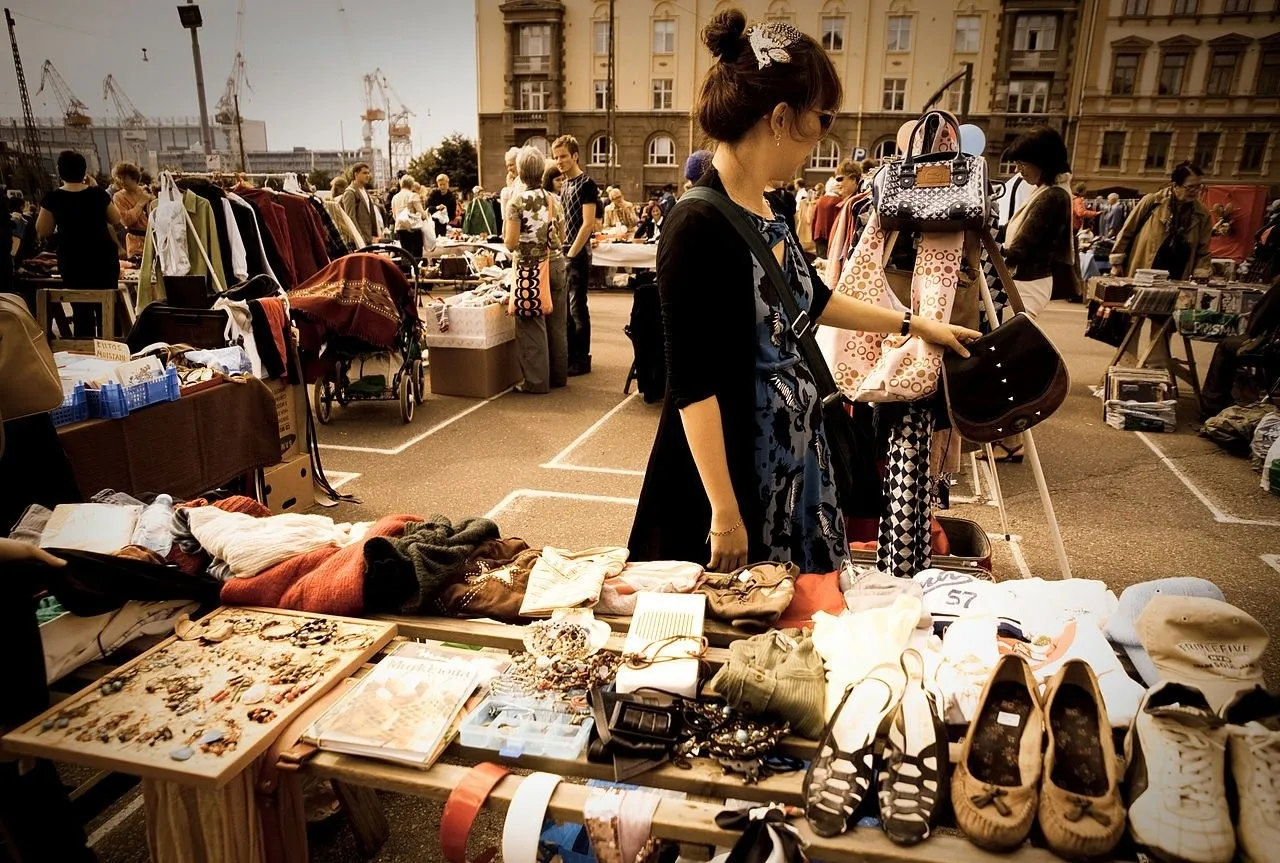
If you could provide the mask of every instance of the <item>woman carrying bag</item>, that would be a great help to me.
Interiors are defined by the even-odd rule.
[[[1069,185],[1071,178],[1066,147],[1060,135],[1053,129],[1042,127],[1023,133],[1010,145],[1003,158],[1015,162],[1024,181],[1033,188],[1027,202],[1010,218],[1004,241],[1004,254],[1027,312],[1034,317],[1053,299],[1073,299],[1081,296],[1077,258],[1073,238],[1073,202]]]
[[[504,240],[508,249],[517,254],[513,274],[515,278],[507,313],[516,316],[516,343],[522,381],[514,387],[517,392],[544,394],[550,390],[553,365],[568,366],[564,358],[552,358],[546,319],[554,312],[552,277],[563,277],[564,267],[551,267],[551,258],[560,256],[565,234],[564,214],[556,197],[542,188],[545,158],[536,147],[524,147],[515,155],[518,178],[523,187],[509,197],[504,225]]]
[[[843,93],[833,62],[813,38],[777,21],[748,28],[744,13],[731,9],[716,16],[702,34],[715,59],[703,83],[696,111],[700,127],[719,142],[709,170],[666,218],[658,250],[657,280],[661,296],[668,367],[667,395],[629,542],[632,560],[674,559],[704,562],[715,572],[729,572],[751,561],[793,562],[803,573],[834,571],[848,554],[823,395],[831,375],[812,344],[812,326],[820,322],[846,329],[910,333],[965,354],[962,342],[979,337],[977,332],[921,319],[832,294],[806,260],[794,235],[763,197],[771,178],[793,176],[832,124]],[[770,259],[761,259],[752,248],[771,250]],[[878,497],[879,488],[868,487],[865,494]]]

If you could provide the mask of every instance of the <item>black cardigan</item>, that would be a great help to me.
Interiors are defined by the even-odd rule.
[[[1015,240],[1005,247],[1005,257],[1015,279],[1021,281],[1030,281],[1048,276],[1053,278],[1052,298],[1057,299],[1080,295],[1079,272],[1072,229],[1072,202],[1070,194],[1059,186],[1055,186],[1037,195],[1024,204],[1026,211]]]
[[[763,543],[763,510],[755,464],[756,307],[751,254],[746,242],[711,204],[694,200],[680,201],[664,220],[657,255],[657,281],[661,299],[668,387],[629,542],[631,560],[682,560],[705,563],[709,560],[710,504],[691,453],[678,410],[715,395],[719,403],[730,476],[749,541],[748,558],[753,561],[769,559]],[[816,321],[832,294],[810,265],[814,294],[810,315]],[[716,171],[712,169],[697,184],[725,191]]]

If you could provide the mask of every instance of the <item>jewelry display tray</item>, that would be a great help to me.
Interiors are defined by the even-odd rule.
[[[267,608],[221,607],[198,621],[205,633],[227,621],[239,621],[240,631],[215,644],[172,636],[85,689],[58,704],[3,738],[3,750],[195,787],[219,788],[250,766],[294,716],[373,657],[396,635],[396,624]],[[304,679],[311,685],[291,701],[274,699],[296,688],[296,684],[266,684],[269,662],[324,662],[323,669]],[[298,647],[286,639],[266,640],[258,637],[264,626],[284,631],[314,621],[329,621],[333,627],[330,643]],[[165,704],[169,689],[159,683],[179,675],[190,679],[196,708],[178,715]],[[212,701],[239,674],[267,687],[264,699],[248,704],[238,702],[245,689],[219,701]],[[239,735],[236,744],[222,752],[208,751],[199,742],[212,732],[230,733],[231,728]],[[249,711],[266,707],[276,715],[265,724],[248,719]],[[172,736],[149,743],[140,739],[148,731],[168,727]],[[134,726],[142,727],[138,734],[122,742],[119,733]],[[356,649],[337,649],[332,644],[340,639],[359,645]],[[184,747],[193,751],[183,760],[176,760],[171,753]],[[111,730],[105,743],[95,734],[110,724]],[[112,681],[127,681],[121,689],[111,690]],[[236,654],[263,661],[259,663],[235,659]],[[60,725],[59,718],[75,717]]]
[[[594,722],[593,718],[556,699],[525,698],[503,695],[490,695],[466,717],[459,729],[460,742],[467,747],[495,750],[504,758],[517,758],[524,754],[570,761],[576,760],[586,747]]]

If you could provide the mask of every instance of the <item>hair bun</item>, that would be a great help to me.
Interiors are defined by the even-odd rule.
[[[740,9],[730,9],[717,14],[706,26],[703,31],[703,41],[717,59],[730,63],[736,61],[744,47],[747,22],[745,14]]]

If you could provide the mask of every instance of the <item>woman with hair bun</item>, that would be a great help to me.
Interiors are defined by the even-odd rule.
[[[657,279],[662,302],[668,381],[665,403],[630,538],[633,560],[672,559],[705,562],[712,571],[727,572],[753,561],[792,562],[803,572],[831,572],[849,555],[822,423],[823,409],[814,380],[764,270],[734,226],[709,202],[683,198],[665,219],[658,251]],[[908,332],[965,354],[962,342],[979,337],[974,331],[919,319],[831,293],[806,260],[795,237],[767,203],[764,192],[773,178],[793,176],[832,124],[842,99],[841,83],[832,61],[813,38],[777,21],[749,26],[741,10],[717,14],[702,34],[715,59],[704,80],[695,113],[701,127],[717,143],[710,167],[697,183],[725,195],[743,211],[776,254],[797,303],[815,322],[868,332]]]

